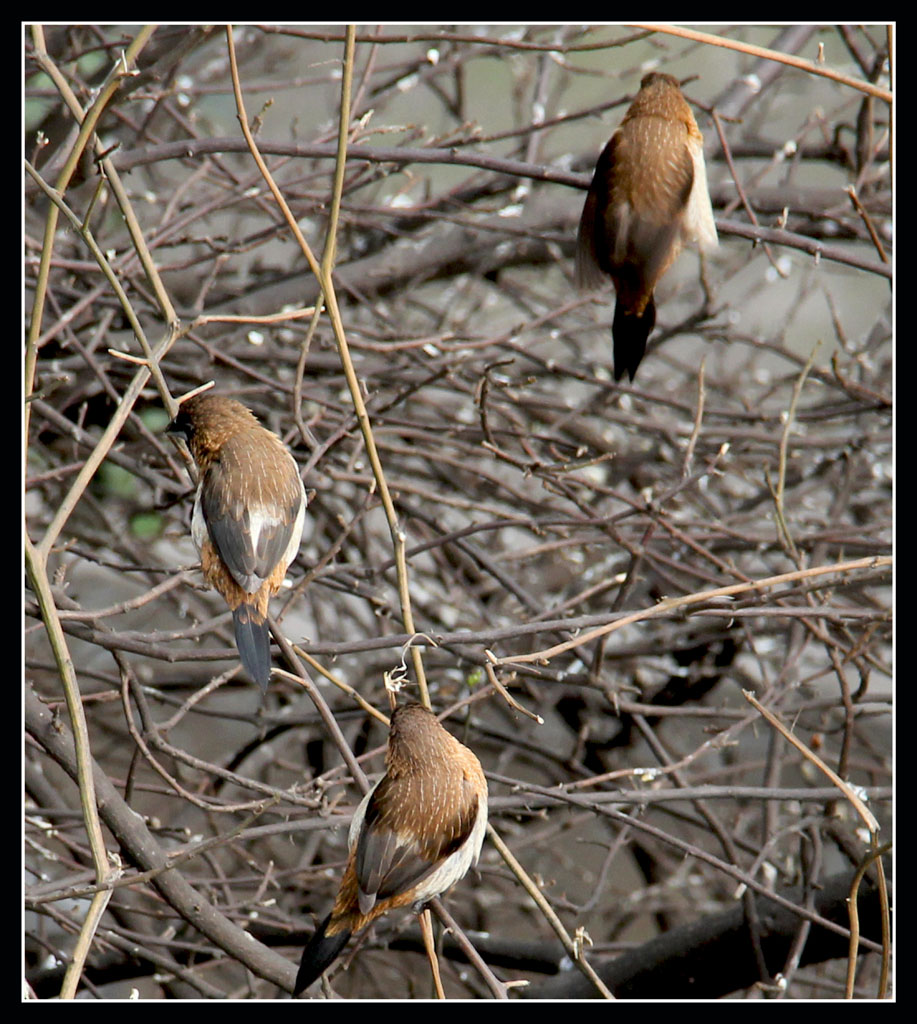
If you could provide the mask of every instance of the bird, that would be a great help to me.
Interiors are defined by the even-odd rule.
[[[443,728],[434,713],[419,703],[405,703],[392,711],[383,778],[363,798],[352,819],[348,837],[349,855],[333,908],[317,929],[303,952],[293,992],[298,996],[330,967],[351,936],[391,909],[409,906],[418,914],[426,903],[458,882],[478,860],[487,823],[487,785],[478,757]]]
[[[234,399],[208,391],[185,400],[166,432],[185,438],[200,476],[192,517],[192,536],[200,556],[204,580],[221,594],[232,612],[236,643],[242,664],[264,693],[269,682],[271,667],[269,627],[266,620],[269,599],[278,591],[301,543],[307,499],[297,464],[279,437],[263,426],[246,406]]]
[[[702,251],[714,250],[718,242],[707,183],[702,136],[676,77],[658,71],[644,75],[640,89],[620,125],[600,155],[580,218],[575,256],[575,279],[580,290],[592,290],[603,284],[605,274],[612,278],[617,295],[612,328],[615,381],[626,372],[633,381],[657,317],[653,291],[686,242],[695,242]]]

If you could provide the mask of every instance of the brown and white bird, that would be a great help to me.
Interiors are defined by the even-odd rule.
[[[463,877],[479,857],[487,821],[487,785],[478,757],[443,728],[434,714],[420,704],[412,703],[396,708],[391,715],[385,775],[363,799],[353,817],[349,833],[350,852],[335,904],[304,950],[293,993],[300,994],[329,967],[353,935],[393,908],[412,906],[416,912]]]
[[[307,500],[297,465],[279,437],[261,425],[249,409],[236,400],[208,392],[185,400],[167,432],[184,436],[201,475],[192,515],[192,535],[200,556],[204,579],[222,595],[232,612],[237,647],[244,667],[265,692],[271,669],[269,628],[266,619],[269,599],[280,589],[288,567],[299,550]]]
[[[652,71],[641,80],[641,89],[599,159],[580,220],[575,259],[576,282],[581,289],[594,290],[609,274],[616,288],[616,304],[613,322],[614,376],[618,381],[626,371],[633,381],[655,322],[654,288],[687,241],[696,243],[702,251],[717,247],[717,234],[707,185],[702,136],[675,76]]]

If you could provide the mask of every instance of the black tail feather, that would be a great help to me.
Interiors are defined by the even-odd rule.
[[[256,610],[248,605],[242,604],[233,613],[234,627],[236,642],[242,664],[264,693],[267,689],[271,671],[270,639],[267,621],[256,621]]]
[[[633,381],[638,367],[645,353],[648,338],[655,325],[656,313],[654,301],[651,297],[642,315],[637,315],[623,310],[620,300],[616,304],[612,328],[614,357],[614,377],[617,382],[627,372],[630,380]]]
[[[345,947],[351,935],[351,931],[347,929],[336,932],[330,936],[326,934],[331,918],[330,914],[319,926],[303,952],[294,988],[294,995],[298,995],[322,975]]]

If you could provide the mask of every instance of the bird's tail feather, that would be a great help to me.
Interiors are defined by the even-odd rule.
[[[352,933],[346,928],[331,935],[325,934],[331,920],[330,914],[320,925],[307,945],[303,953],[294,988],[294,995],[298,995],[319,978],[337,957],[346,945]]]
[[[234,629],[237,647],[243,665],[264,693],[268,685],[271,669],[270,641],[268,624],[252,605],[242,603],[233,613]]]
[[[626,370],[632,382],[645,352],[648,338],[655,325],[656,313],[654,301],[651,296],[642,314],[638,315],[626,310],[619,299],[616,304],[612,328],[614,357],[614,376],[616,381],[621,379]]]

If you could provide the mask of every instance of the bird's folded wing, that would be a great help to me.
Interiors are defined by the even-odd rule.
[[[287,551],[296,528],[302,499],[300,481],[294,467],[285,460],[275,474],[261,465],[255,474],[228,444],[207,471],[201,493],[201,504],[213,544],[232,575],[243,589],[250,593],[255,592],[272,573]]]
[[[462,786],[463,800],[457,804],[447,799],[434,809],[422,802],[393,799],[390,790],[400,784],[385,777],[376,788],[369,802],[357,841],[355,864],[357,880],[361,893],[381,899],[404,893],[414,888],[435,870],[469,838],[477,816],[478,800]],[[424,817],[411,818],[404,813],[405,807],[420,807]]]

